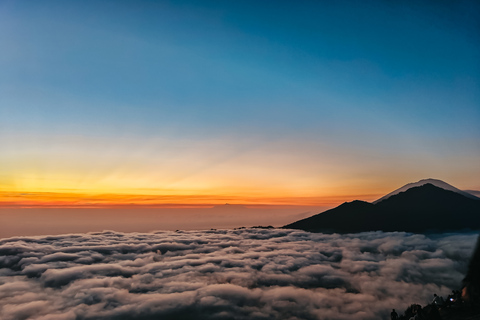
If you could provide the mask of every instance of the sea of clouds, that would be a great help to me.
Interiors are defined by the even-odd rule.
[[[0,316],[4,320],[38,319],[45,320],[74,319],[352,319],[387,319],[392,308],[402,311],[412,303],[426,304],[432,300],[434,294],[447,295],[453,289],[459,289],[478,235],[472,234],[423,235],[404,233],[388,233],[376,232],[344,235],[332,234],[315,234],[301,231],[276,229],[241,229],[233,230],[191,231],[143,233],[127,233],[109,232],[39,237],[19,237],[0,240]]]

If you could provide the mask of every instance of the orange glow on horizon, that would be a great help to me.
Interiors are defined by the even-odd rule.
[[[377,194],[349,195],[309,197],[286,196],[281,197],[238,196],[234,195],[149,195],[127,194],[95,194],[64,192],[16,192],[0,191],[0,208],[31,208],[35,207],[52,208],[62,207],[65,208],[126,208],[131,207],[154,208],[203,208],[226,204],[224,203],[243,205],[251,207],[276,206],[335,206],[347,201],[358,200],[373,201],[381,196]]]

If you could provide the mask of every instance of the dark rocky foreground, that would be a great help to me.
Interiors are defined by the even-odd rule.
[[[468,270],[463,282],[463,286],[461,291],[457,290],[453,290],[451,294],[446,297],[442,297],[434,295],[432,302],[423,308],[419,304],[414,304],[407,308],[404,313],[398,317],[398,320],[407,320],[411,319],[420,320],[458,320],[463,319],[467,320],[480,319],[480,236],[477,240],[477,244],[470,260]],[[391,319],[396,319],[392,315]]]
[[[411,319],[420,320],[458,320],[462,319],[469,320],[480,319],[480,305],[464,299],[459,295],[453,294],[446,297],[440,297],[443,302],[439,305],[433,302],[423,307],[417,304],[413,304],[406,309],[403,314],[399,313],[398,320],[407,320]]]

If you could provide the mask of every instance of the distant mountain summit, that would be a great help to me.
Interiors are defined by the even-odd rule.
[[[387,195],[372,203],[357,200],[345,203],[335,208],[302,220],[284,226],[284,228],[295,229],[317,232],[351,233],[369,231],[378,231],[437,232],[457,231],[467,229],[480,230],[480,199],[471,195],[467,196],[460,190],[442,181],[427,178],[416,183],[409,184]]]
[[[452,191],[463,195],[466,197],[473,199],[480,200],[479,198],[472,194],[465,191],[460,190],[449,184],[441,180],[435,179],[424,179],[417,182],[407,184],[400,188],[392,192],[373,202],[375,204],[389,198],[394,195],[398,194],[398,193],[406,191],[411,188],[421,186],[427,184],[431,184],[435,186],[443,189]]]
[[[226,203],[223,205],[217,205],[209,209],[212,209],[210,210],[225,211],[233,211],[244,210],[248,210],[248,207],[244,206],[245,205],[233,204]]]

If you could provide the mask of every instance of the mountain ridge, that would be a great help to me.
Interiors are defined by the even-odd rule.
[[[429,179],[423,179],[416,182],[410,183],[407,184],[372,202],[375,204],[387,199],[392,196],[409,189],[413,187],[421,186],[429,183],[433,185],[443,189],[452,191],[463,195],[466,197],[477,200],[480,200],[480,199],[473,194],[469,193],[468,191],[464,191],[457,188],[441,180],[437,179],[427,178]]]
[[[480,229],[480,201],[467,197],[460,193],[438,187],[430,183],[419,186],[415,186],[391,196],[379,202],[371,203],[358,200],[344,203],[337,207],[307,218],[286,225],[282,228],[299,229],[308,231],[321,232],[351,233],[369,231],[387,231],[428,232],[439,232],[456,231],[466,229]]]

